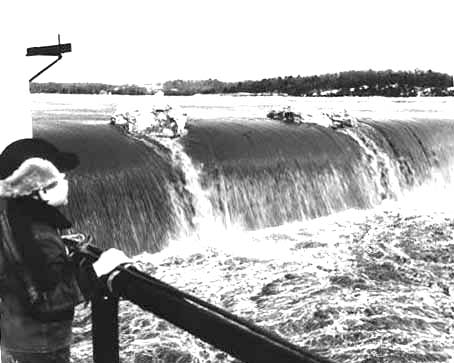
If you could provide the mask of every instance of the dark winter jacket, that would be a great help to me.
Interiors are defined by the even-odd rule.
[[[83,300],[76,279],[76,266],[68,257],[66,248],[60,237],[60,231],[68,228],[72,225],[58,210],[43,203],[29,198],[8,200],[7,213],[15,241],[36,287],[51,307],[51,311],[44,314],[35,311],[24,296],[23,283],[15,270],[7,270],[7,280],[6,287],[2,288],[1,294],[0,315],[1,345],[10,351],[25,352],[48,352],[57,350],[70,344],[71,336],[71,327],[74,314],[74,306]],[[55,294],[63,290],[63,294]]]

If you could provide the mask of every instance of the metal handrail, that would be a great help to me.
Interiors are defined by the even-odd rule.
[[[102,288],[98,288],[92,301],[93,347],[95,363],[106,362],[119,362],[118,341],[118,298],[121,297],[131,302],[214,346],[247,363],[335,363],[329,359],[319,356],[291,343],[283,338],[221,308],[180,290],[137,269],[132,265],[119,266],[108,278],[103,280]],[[70,243],[68,246],[77,259],[92,262],[96,261],[103,251],[88,243]]]

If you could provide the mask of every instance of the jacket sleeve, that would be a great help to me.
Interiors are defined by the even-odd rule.
[[[64,244],[56,232],[49,230],[41,230],[37,231],[34,231],[35,242],[41,253],[40,257],[42,260],[39,271],[33,271],[33,277],[35,282],[42,291],[48,291],[54,289],[58,283],[62,281],[67,277],[69,265],[69,261]]]
[[[37,275],[36,282],[41,291],[49,291],[55,288],[58,283],[75,279],[85,301],[90,299],[93,293],[100,285],[100,281],[97,277],[93,269],[92,264],[85,261],[76,260],[75,256],[71,258],[68,255],[66,246],[58,234],[54,231],[41,228],[34,233],[36,241],[43,256],[42,270]]]

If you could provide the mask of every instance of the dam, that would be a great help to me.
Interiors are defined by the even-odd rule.
[[[295,125],[282,123],[252,114],[251,117],[232,117],[226,107],[220,110],[228,116],[212,118],[213,107],[200,119],[189,120],[187,135],[166,144],[156,139],[140,139],[126,136],[105,122],[110,114],[82,109],[79,114],[66,111],[62,118],[58,112],[47,118],[35,111],[34,133],[80,155],[82,162],[72,179],[74,184],[70,212],[78,227],[95,235],[102,246],[117,245],[132,253],[160,250],[169,239],[194,232],[200,227],[196,221],[210,217],[228,228],[232,226],[246,230],[266,228],[292,222],[316,218],[349,209],[368,209],[380,204],[382,200],[398,199],[408,191],[435,179],[450,184],[454,159],[454,126],[450,119],[400,119],[374,120],[369,117],[361,119],[358,127],[335,130],[314,124]]]

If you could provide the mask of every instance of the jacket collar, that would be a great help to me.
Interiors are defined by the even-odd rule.
[[[17,209],[20,213],[29,217],[32,221],[45,223],[57,229],[67,229],[72,227],[72,223],[55,207],[50,206],[42,201],[33,199],[34,198],[26,197],[25,198],[9,199],[9,206]]]

